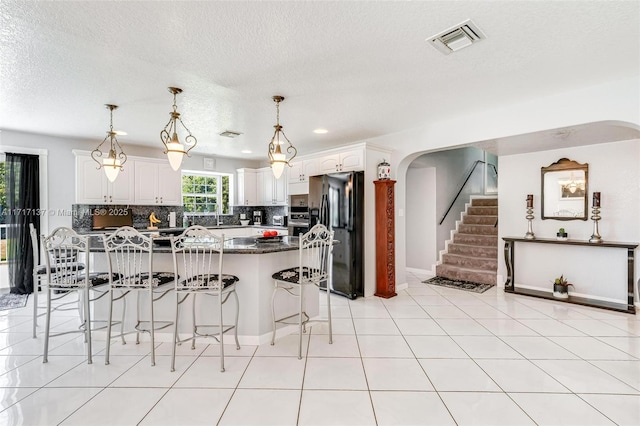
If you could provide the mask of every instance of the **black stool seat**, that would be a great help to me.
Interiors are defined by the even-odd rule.
[[[179,290],[183,288],[186,289],[192,289],[196,290],[200,287],[206,287],[211,285],[220,279],[218,274],[211,274],[209,275],[198,275],[194,276],[190,279],[180,281],[178,288]],[[240,280],[237,276],[228,274],[222,274],[222,280],[223,288],[226,288],[234,284]]]
[[[273,274],[272,277],[275,280],[293,283],[296,284],[300,284],[300,279],[299,275],[300,267],[293,267],[287,269],[281,270]],[[310,273],[310,268],[306,267],[303,267],[303,278],[308,280]],[[318,274],[318,270],[314,269],[313,272]]]
[[[59,267],[54,265],[51,269],[51,272],[54,273],[59,269],[67,271],[81,271],[85,269],[85,265],[81,263],[73,262],[75,263],[69,263]],[[40,275],[47,274],[47,265],[37,265],[35,269],[36,274]]]

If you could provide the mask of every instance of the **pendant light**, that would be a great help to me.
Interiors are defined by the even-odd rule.
[[[276,179],[280,178],[283,172],[285,164],[291,167],[290,161],[297,155],[297,149],[294,147],[286,136],[279,122],[279,104],[286,98],[277,95],[272,97],[273,101],[276,103],[277,117],[277,124],[273,127],[276,129],[268,147],[268,155],[273,174]],[[285,153],[282,152],[282,146],[285,140],[289,145],[286,149],[286,153],[291,155],[287,161]]]
[[[191,133],[181,120],[180,115],[177,111],[176,99],[176,95],[182,93],[182,89],[175,87],[169,87],[168,89],[173,95],[173,110],[170,114],[171,118],[160,134],[162,143],[165,147],[164,153],[167,154],[171,168],[176,172],[180,169],[181,163],[185,154],[189,157],[189,152],[197,145],[197,139]],[[177,130],[178,121],[188,134],[184,140],[184,144],[179,141]]]
[[[98,164],[98,169],[103,168],[107,177],[110,182],[114,182],[126,161],[127,161],[127,156],[124,152],[116,137],[116,133],[113,129],[113,111],[119,107],[115,105],[105,104],[106,108],[110,110],[110,128],[102,142],[91,152],[91,156]],[[101,150],[102,145],[109,140],[109,152],[106,158]]]

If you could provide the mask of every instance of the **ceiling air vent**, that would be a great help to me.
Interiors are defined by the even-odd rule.
[[[486,35],[469,19],[460,24],[446,30],[428,39],[433,46],[441,52],[448,55],[449,54],[469,46],[486,38]]]
[[[242,134],[243,133],[229,130],[225,130],[219,134],[221,136],[230,138],[234,138]]]

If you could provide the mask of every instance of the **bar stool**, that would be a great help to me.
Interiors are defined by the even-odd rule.
[[[105,355],[105,364],[108,365],[110,360],[110,354],[113,307],[114,301],[123,300],[123,315],[120,336],[126,345],[124,327],[126,304],[126,296],[132,292],[136,292],[136,324],[132,333],[136,332],[136,344],[139,344],[139,337],[141,332],[146,332],[150,334],[151,346],[151,365],[155,367],[155,331],[168,327],[173,323],[169,321],[156,321],[154,317],[154,303],[162,298],[174,288],[169,286],[174,280],[174,273],[152,271],[153,251],[153,243],[151,238],[143,235],[132,227],[125,226],[119,228],[108,236],[102,236],[109,269],[109,283],[108,292],[110,297],[107,327],[107,343]],[[140,320],[140,293],[148,295],[149,302],[150,316],[148,320]],[[115,291],[119,291],[119,295],[114,297]],[[162,325],[157,327],[157,323]],[[148,327],[144,326],[148,323]]]
[[[32,245],[33,271],[33,338],[36,338],[36,333],[38,324],[37,321],[38,317],[46,314],[43,314],[38,315],[38,309],[46,309],[46,306],[39,306],[38,301],[39,290],[42,283],[46,283],[47,273],[48,272],[46,263],[40,265],[40,249],[38,243],[38,235],[33,223],[29,223],[31,241]],[[75,302],[69,302],[64,304],[59,305],[52,309],[53,311],[60,310],[62,311],[76,309],[74,308],[66,308],[66,306]],[[68,292],[63,292],[59,297],[52,297],[52,301],[56,301],[68,295]],[[81,300],[79,297],[77,309],[81,312],[82,308]],[[84,264],[78,263],[78,271],[84,270]]]
[[[329,343],[332,344],[332,331],[330,297],[330,276],[334,231],[329,231],[323,224],[317,224],[306,233],[300,236],[299,243],[299,265],[279,271],[272,275],[275,285],[272,297],[272,334],[271,345],[275,344],[276,330],[277,323],[298,325],[299,340],[298,351],[298,359],[302,359],[302,333],[310,319],[309,315],[304,310],[304,288],[310,285],[314,285],[320,288],[322,283],[325,283],[327,298],[327,320],[329,328]],[[299,309],[297,313],[276,319],[275,304],[276,295],[279,290],[283,290],[288,294],[299,299]]]
[[[50,337],[76,332],[84,333],[87,345],[88,363],[92,364],[91,335],[91,312],[90,305],[93,300],[90,297],[90,291],[108,283],[109,278],[106,273],[89,273],[89,236],[79,235],[69,227],[58,227],[42,241],[46,254],[46,268],[47,274],[46,287],[47,299],[43,363],[48,363],[48,349]],[[51,294],[53,290],[58,290],[66,295],[76,291],[81,305],[80,313],[81,325],[78,330],[63,332],[54,334],[50,334],[50,320],[53,309],[51,303],[54,299]],[[78,262],[83,256],[85,264]]]
[[[224,344],[223,339],[224,333],[233,330],[236,344],[236,349],[240,349],[237,331],[239,312],[239,302],[236,290],[236,284],[240,279],[236,276],[223,273],[224,235],[218,236],[201,226],[191,226],[171,241],[174,264],[174,274],[181,277],[175,281],[176,301],[176,314],[172,352],[171,371],[175,371],[175,359],[176,345],[188,341],[192,342],[192,349],[195,349],[196,339],[200,337],[212,337],[218,341],[220,349],[220,371],[224,373]],[[215,304],[217,308],[217,324],[199,324],[196,313],[196,298],[200,295],[211,296],[215,298]],[[193,295],[191,306],[192,322],[192,336],[185,339],[179,339],[179,319],[181,305],[187,301]],[[223,306],[233,293],[236,307],[234,324],[224,325]],[[205,327],[213,327],[217,333],[201,333],[198,329]]]

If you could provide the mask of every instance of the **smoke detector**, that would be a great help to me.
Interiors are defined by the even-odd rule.
[[[242,134],[243,133],[229,130],[225,130],[219,134],[221,136],[230,138],[234,138]]]
[[[438,34],[429,38],[428,40],[437,50],[446,55],[462,49],[482,40],[486,39],[486,36],[471,19],[465,21]]]

